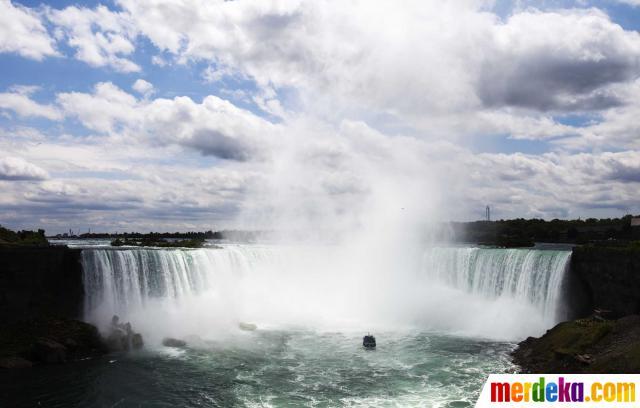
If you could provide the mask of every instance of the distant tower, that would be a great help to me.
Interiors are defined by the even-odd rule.
[[[486,207],[486,221],[491,221],[490,211],[490,207],[488,204]]]

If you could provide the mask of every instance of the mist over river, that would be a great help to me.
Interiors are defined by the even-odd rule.
[[[457,407],[472,406],[488,374],[514,370],[508,357],[516,342],[530,335],[538,335],[562,318],[562,282],[571,252],[558,250],[437,247],[411,248],[392,267],[376,254],[347,252],[355,249],[329,245],[305,246],[234,244],[198,249],[110,248],[101,242],[74,242],[82,248],[85,292],[85,320],[106,331],[114,313],[144,336],[145,348],[141,351],[111,354],[103,358],[12,373],[8,395],[24,406],[186,406],[414,406]],[[379,345],[373,352],[362,348],[362,335],[373,332]],[[171,348],[161,345],[165,336],[186,340],[187,348]],[[241,322],[255,324],[257,329],[249,332],[238,327]],[[29,395],[20,391],[29,384]]]

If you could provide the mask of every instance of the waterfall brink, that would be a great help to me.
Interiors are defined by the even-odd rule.
[[[85,293],[85,318],[103,328],[114,314],[133,323],[143,334],[153,337],[188,335],[210,336],[237,328],[240,321],[256,322],[261,326],[310,326],[332,330],[361,330],[406,327],[443,331],[465,335],[507,339],[539,334],[561,319],[560,289],[571,252],[512,249],[450,248],[428,248],[420,255],[410,251],[403,257],[387,255],[384,259],[368,252],[354,253],[340,247],[313,248],[248,245],[227,245],[220,249],[85,249],[82,253]]]

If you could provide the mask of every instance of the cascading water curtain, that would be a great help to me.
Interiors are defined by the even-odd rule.
[[[452,287],[488,298],[508,297],[531,304],[553,323],[559,319],[559,297],[563,280],[571,255],[571,251],[561,251],[526,249],[453,248],[436,247],[425,250],[423,261],[423,272],[429,277]]]
[[[393,269],[370,270],[363,282],[359,274],[362,265],[339,247],[310,248],[249,245],[226,245],[222,248],[175,249],[126,248],[122,249],[86,249],[82,251],[85,294],[85,319],[104,329],[114,314],[152,332],[175,334],[180,328],[187,334],[227,324],[231,328],[244,319],[277,325],[296,324],[326,327],[334,324],[349,327],[398,324],[459,333],[508,338],[535,334],[557,322],[561,287],[570,256],[570,251],[469,248],[428,248],[423,254],[421,264],[404,262],[412,270],[402,274]],[[378,300],[371,305],[357,295],[364,293]],[[527,322],[521,323],[521,316],[527,316]]]
[[[232,277],[236,279],[250,272],[256,264],[270,263],[274,255],[271,250],[258,247],[231,247],[223,249],[201,249],[195,250],[167,249],[86,249],[82,251],[83,274],[85,294],[85,319],[94,321],[98,318],[103,320],[114,314],[125,315],[131,310],[144,308],[150,299],[162,299],[169,302],[180,302],[180,299],[195,295],[214,286],[221,286]]]

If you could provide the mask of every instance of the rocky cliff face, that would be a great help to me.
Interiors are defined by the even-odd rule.
[[[0,321],[7,323],[44,316],[55,316],[69,318],[81,318],[83,298],[82,267],[80,261],[80,250],[51,246],[53,247],[0,247]]]
[[[89,324],[74,319],[81,318],[84,292],[80,259],[80,250],[70,249],[66,247],[38,247],[0,246],[0,368],[25,368],[37,364],[61,363],[101,355],[107,350],[96,328]]]
[[[585,246],[574,248],[571,260],[570,284],[568,296],[581,297],[580,306],[582,315],[592,312],[596,308],[611,311],[610,317],[619,317],[640,313],[640,249],[630,248],[618,248]]]

